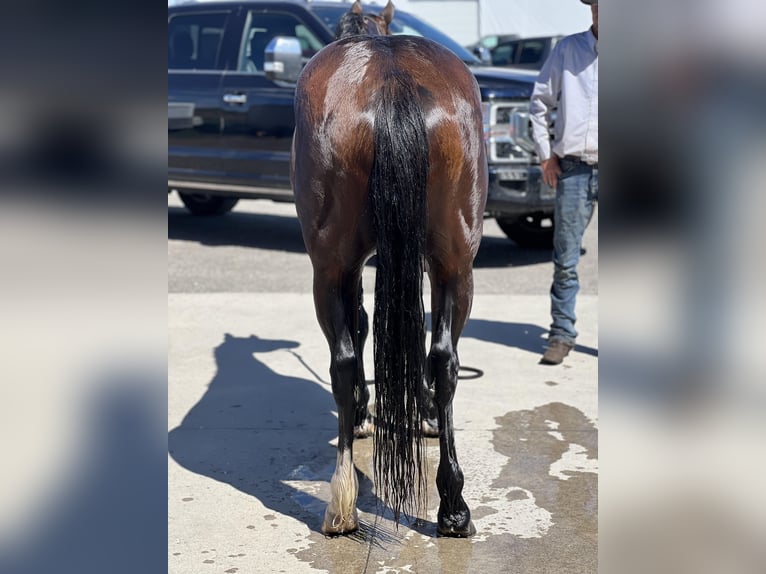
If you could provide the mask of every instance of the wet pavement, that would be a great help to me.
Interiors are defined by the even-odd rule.
[[[398,527],[376,498],[371,480],[371,439],[357,440],[353,446],[359,484],[360,531],[347,537],[327,538],[320,531],[336,454],[337,417],[329,383],[327,346],[315,319],[311,294],[169,294],[169,573],[429,572],[457,573],[589,573],[597,570],[598,381],[597,295],[581,295],[578,299],[578,346],[562,365],[550,367],[537,364],[544,347],[549,304],[547,295],[476,295],[470,320],[458,345],[462,365],[484,372],[476,379],[470,370],[463,371],[454,403],[457,454],[465,477],[464,495],[478,533],[468,540],[436,537],[437,494],[434,481],[439,452],[437,439],[428,439],[429,490],[427,510],[415,522],[402,518]],[[365,363],[370,377],[372,346],[368,343]]]

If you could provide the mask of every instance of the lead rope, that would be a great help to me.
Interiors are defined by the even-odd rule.
[[[463,371],[469,374],[462,375],[458,374],[458,380],[469,380],[481,378],[484,374],[483,370],[477,368],[465,366],[459,366],[459,371]]]

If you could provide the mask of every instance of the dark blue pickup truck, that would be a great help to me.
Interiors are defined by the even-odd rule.
[[[178,192],[186,207],[195,215],[225,214],[242,198],[264,198],[280,201],[293,201],[289,177],[295,83],[302,64],[333,39],[334,26],[350,5],[336,2],[309,2],[305,0],[249,0],[233,2],[189,2],[168,7],[168,190]],[[541,183],[540,170],[530,135],[528,104],[536,72],[482,66],[477,59],[453,40],[411,14],[396,10],[391,32],[423,36],[443,44],[463,59],[477,78],[482,95],[490,179],[486,216],[495,218],[507,236],[522,246],[548,246],[551,242],[554,191]],[[367,5],[364,10],[377,13],[381,7]]]

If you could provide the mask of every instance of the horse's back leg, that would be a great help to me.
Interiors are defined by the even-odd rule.
[[[432,340],[428,358],[429,376],[433,379],[434,397],[438,418],[440,457],[436,480],[440,501],[437,527],[439,535],[461,537],[470,536],[476,532],[470,518],[470,511],[462,496],[463,474],[459,465],[455,448],[452,404],[457,386],[458,368],[457,341],[470,311],[473,288],[473,281],[470,266],[457,273],[451,273],[434,261],[430,261],[430,274],[432,289]]]
[[[350,271],[334,267],[314,267],[314,296],[318,320],[327,339],[331,352],[330,370],[333,395],[338,409],[338,447],[336,467],[331,480],[331,499],[325,513],[322,530],[326,534],[342,534],[352,532],[358,528],[358,517],[356,507],[358,484],[353,459],[353,444],[359,382],[363,377],[359,355],[362,349],[358,349],[359,315],[358,307],[360,299],[358,292],[361,284],[358,270]]]
[[[368,406],[370,395],[365,376],[363,360],[363,349],[369,330],[369,319],[363,305],[363,296],[362,283],[360,274],[358,290],[357,325],[354,332],[355,336],[355,347],[358,365],[357,385],[354,393],[355,401],[354,434],[355,438],[365,438],[370,436],[374,429],[371,415]]]

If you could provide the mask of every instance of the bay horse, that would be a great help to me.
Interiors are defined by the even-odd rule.
[[[356,506],[358,486],[353,460],[353,438],[373,433],[373,462],[376,493],[392,509],[398,528],[399,515],[416,516],[426,498],[423,424],[431,415],[437,419],[440,453],[436,482],[440,500],[437,528],[439,535],[465,537],[475,532],[462,492],[463,478],[455,450],[452,409],[458,374],[457,342],[470,312],[473,294],[472,264],[481,240],[487,189],[487,170],[478,84],[463,62],[445,47],[421,37],[388,35],[395,8],[390,1],[379,15],[364,14],[358,0],[340,22],[334,41],[309,60],[297,83],[291,177],[304,242],[313,267],[313,292],[317,319],[329,345],[332,392],[337,405],[339,434],[336,468],[331,479],[331,496],[321,530],[328,535],[351,533],[359,527]],[[363,304],[361,277],[364,264],[373,254],[377,254],[373,325],[375,397],[374,426],[369,417],[362,355],[368,328]],[[426,357],[423,273],[427,272],[431,286],[432,335],[430,349]]]

